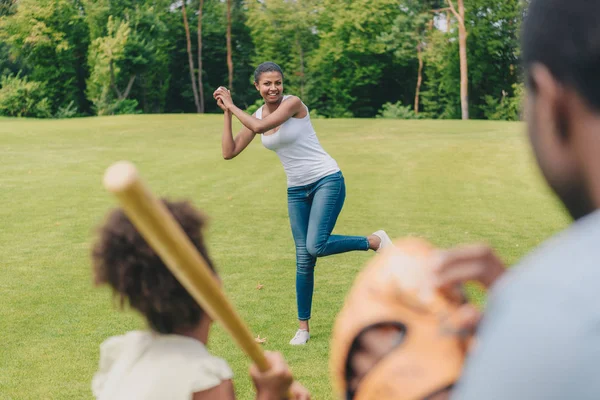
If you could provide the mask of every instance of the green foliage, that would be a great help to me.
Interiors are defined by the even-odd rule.
[[[57,111],[54,115],[54,118],[61,119],[73,118],[78,116],[78,112],[76,107],[74,101],[71,101],[68,105],[64,106],[60,106]]]
[[[376,118],[399,119],[407,120],[416,119],[420,119],[419,115],[415,113],[414,109],[410,106],[405,106],[398,102],[396,103],[388,103],[384,104],[382,108],[379,112]]]
[[[468,17],[470,21],[468,44],[470,96],[471,105],[470,110],[471,116],[475,118],[484,118],[487,107],[486,96],[497,96],[504,90],[508,90],[520,79],[519,62],[519,37],[520,23],[522,16],[522,7],[521,0],[490,1],[486,0],[465,0],[465,5],[469,10]]]
[[[248,19],[247,23],[255,43],[255,54],[252,59],[255,65],[268,61],[275,61],[284,69],[286,90],[303,98],[306,94],[307,76],[307,63],[318,44],[318,37],[313,28],[317,22],[319,1],[315,0],[288,1],[284,0],[271,0],[267,2],[248,2]]]
[[[28,75],[32,81],[44,82],[46,95],[52,111],[56,111],[60,105],[74,101],[80,109],[85,110],[87,106],[85,95],[84,83],[87,72],[85,62],[85,56],[89,39],[88,30],[77,1],[73,0],[19,0],[15,13],[0,19],[0,42],[5,41],[10,47],[9,54],[14,58],[18,58],[29,72]]]
[[[264,103],[264,101],[261,97],[261,99],[255,100],[257,101],[253,104],[246,108],[246,112],[250,114],[254,114]]]
[[[314,120],[315,119],[325,119],[326,117],[322,115],[317,111],[319,110],[314,109],[310,109],[309,114],[310,114],[310,118]]]
[[[128,11],[123,18],[114,18],[111,14],[103,21],[108,5],[102,6],[96,3],[89,3],[93,18],[88,19],[96,24],[104,24],[104,26],[96,26],[91,30],[98,35],[93,41],[89,49],[88,62],[91,73],[87,83],[87,93],[97,112],[106,113],[119,109],[118,104],[131,96],[140,102],[146,112],[160,111],[164,108],[169,80],[169,65],[168,51],[172,48],[165,37],[168,30],[165,23],[158,18],[156,11],[153,7],[144,7],[138,6]]]
[[[309,84],[309,103],[327,117],[373,116],[382,103],[373,100],[372,96],[381,101],[384,96],[376,96],[382,82],[387,77],[383,76],[384,66],[391,63],[392,57],[386,50],[386,46],[378,39],[382,32],[390,29],[400,10],[397,0],[382,0],[375,2],[368,0],[357,0],[353,1],[323,0],[323,7],[328,11],[320,14],[317,26],[320,41],[319,46],[309,64],[312,72]],[[330,18],[333,14],[337,18]]]
[[[137,100],[133,99],[123,99],[125,100],[120,100],[113,104],[113,106],[111,114],[116,115],[136,114],[140,114],[142,112],[138,108],[138,104]]]
[[[483,108],[483,111],[486,118],[492,120],[499,120],[516,121],[521,120],[521,116],[524,98],[525,98],[525,88],[523,83],[517,83],[512,86],[513,95],[509,95],[506,91],[502,91],[502,97],[499,99],[489,95],[484,96],[486,104]]]
[[[99,116],[130,114],[138,114],[142,112],[139,108],[139,102],[135,99],[116,99],[107,88],[106,88],[95,101],[94,108],[95,113]]]
[[[420,60],[423,64],[419,114],[431,118],[460,118],[460,77],[457,22],[445,0],[232,0],[232,34],[234,75],[232,95],[238,107],[251,109],[259,97],[253,86],[252,74],[257,64],[271,60],[285,69],[285,92],[300,96],[309,107],[325,117],[375,117],[386,103],[414,104]],[[181,3],[166,0],[0,0],[0,75],[18,75],[43,84],[51,115],[109,115],[122,110],[150,113],[195,112],[181,8]],[[512,85],[520,82],[518,38],[523,11],[521,0],[464,0],[468,35],[469,89],[470,113],[472,118],[515,118],[516,106],[503,100],[499,94],[508,89],[508,99],[512,98]],[[206,112],[221,112],[210,95],[219,86],[227,84],[228,76],[226,56],[226,2],[205,0],[202,15],[202,76]],[[195,69],[192,73],[198,77],[197,36],[199,0],[186,0]]]
[[[0,0],[0,17],[14,14],[16,7],[16,0]]]
[[[125,47],[131,31],[129,23],[125,21],[116,21],[110,16],[107,23],[107,32],[106,36],[96,38],[91,44],[89,52],[89,63],[91,73],[87,83],[87,89],[88,97],[93,103],[100,116],[104,113],[115,96],[119,97],[120,93],[116,94],[110,94],[114,90],[118,91],[117,85],[121,70],[119,64],[125,57]]]
[[[28,79],[17,76],[3,76],[0,80],[0,115],[4,116],[19,117],[23,117],[46,118],[52,115],[48,99],[45,95],[45,87],[44,83],[32,81],[28,81]]]
[[[429,45],[425,48],[424,57],[425,63],[424,82],[421,95],[424,114],[428,117],[432,118],[451,119],[457,119],[461,117],[460,102],[460,73],[458,51],[458,44],[456,40],[450,40],[447,33],[437,30],[432,30],[428,36],[428,41]]]

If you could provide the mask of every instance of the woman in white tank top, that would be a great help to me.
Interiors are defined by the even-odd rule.
[[[227,89],[221,86],[213,93],[218,105],[225,113],[222,147],[223,157],[227,160],[234,158],[244,150],[254,138],[256,134],[260,134],[263,145],[278,154],[287,176],[289,217],[296,248],[296,294],[298,309],[299,329],[289,344],[296,345],[306,344],[310,336],[309,330],[314,282],[314,269],[317,257],[359,250],[378,250],[392,243],[385,231],[378,231],[369,236],[353,236],[331,235],[345,199],[345,185],[344,178],[336,162],[321,146],[311,123],[308,109],[297,96],[283,96],[283,71],[274,63],[268,62],[260,65],[254,73],[255,86],[266,103],[252,116],[235,106]],[[245,126],[234,139],[232,132],[232,114]]]

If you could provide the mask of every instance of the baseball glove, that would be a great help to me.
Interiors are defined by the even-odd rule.
[[[471,336],[454,328],[453,320],[460,303],[452,302],[434,289],[430,267],[434,247],[421,239],[405,239],[397,242],[372,259],[364,270],[358,275],[334,326],[330,364],[335,388],[340,398],[359,400],[414,400],[446,398],[450,389],[459,377]]]

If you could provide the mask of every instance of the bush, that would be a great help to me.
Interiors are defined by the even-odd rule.
[[[378,112],[377,118],[396,119],[403,119],[405,120],[418,119],[421,117],[415,113],[411,106],[404,106],[401,102],[393,103],[388,102],[382,106],[382,109]]]
[[[113,115],[140,114],[142,111],[138,109],[139,102],[134,99],[129,99],[117,100],[112,97],[108,89],[104,89],[99,98],[92,99],[95,111],[98,116]]]
[[[264,103],[264,101],[262,98],[257,100],[254,104],[250,105],[246,110],[246,112],[250,114],[254,114]],[[309,114],[310,112],[310,118],[313,119],[320,119],[325,118],[325,117],[318,113],[316,109],[310,109]]]
[[[48,98],[44,97],[45,87],[43,83],[34,81],[28,81],[26,77],[22,78],[18,75],[3,76],[0,80],[0,115],[15,117],[23,117],[46,118],[51,117],[50,104]]]
[[[510,97],[504,90],[501,99],[494,98],[493,96],[487,95],[484,98],[486,104],[483,108],[484,114],[488,119],[493,120],[520,121],[521,117],[523,103],[525,96],[525,89],[524,84],[520,83],[521,84],[514,84],[512,87],[514,94]]]
[[[315,109],[311,109],[309,113],[310,113],[310,118],[313,119],[325,119],[326,117],[318,113],[319,112]]]
[[[61,106],[57,111],[54,116],[54,118],[60,119],[73,118],[78,116],[78,111],[76,106],[75,105],[74,101],[72,101],[66,106]]]
[[[119,100],[114,103],[112,107],[112,114],[115,115],[138,114],[140,114],[142,111],[137,108],[139,104],[137,100],[133,99],[122,99],[124,100]]]
[[[257,100],[256,101],[256,102],[248,107],[246,110],[247,113],[252,114],[253,114],[264,104],[264,100],[262,98]]]

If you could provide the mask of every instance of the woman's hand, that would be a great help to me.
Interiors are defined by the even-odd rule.
[[[225,112],[229,112],[229,111],[225,105],[223,103],[221,99],[217,99],[217,104],[219,108]]]
[[[230,108],[234,106],[234,104],[231,97],[230,91],[224,87],[220,86],[214,93],[213,96],[217,101],[218,106],[225,111],[230,109]],[[222,105],[218,104],[221,103]]]

